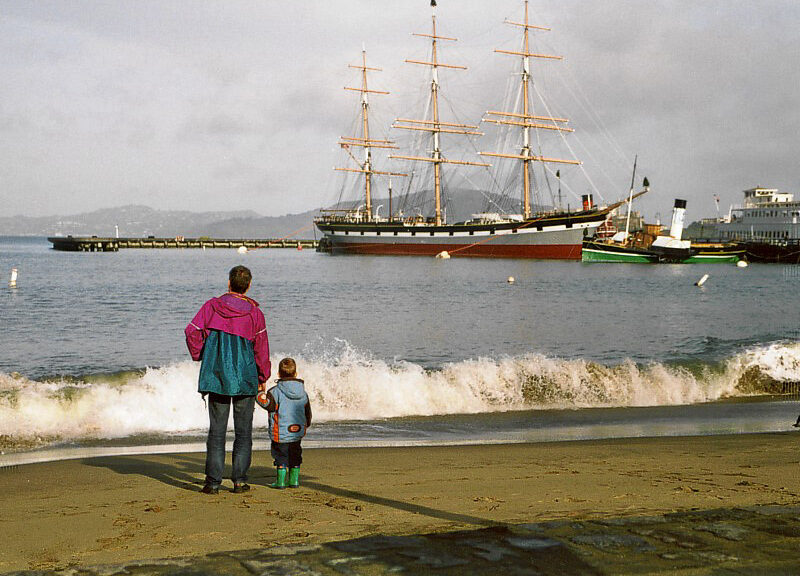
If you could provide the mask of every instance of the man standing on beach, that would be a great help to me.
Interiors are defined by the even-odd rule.
[[[226,431],[232,403],[235,435],[232,457],[233,493],[240,493],[251,489],[246,482],[252,454],[252,425],[256,393],[262,390],[271,373],[268,338],[264,316],[257,302],[244,295],[250,287],[252,276],[250,270],[243,266],[236,266],[230,270],[228,292],[220,297],[208,300],[185,329],[186,341],[193,361],[201,361],[198,390],[204,398],[208,395],[209,426],[205,470],[205,485],[201,491],[206,494],[218,494],[224,469]]]

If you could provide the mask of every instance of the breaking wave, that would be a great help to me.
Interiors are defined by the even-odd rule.
[[[800,380],[800,342],[779,342],[746,350],[718,363],[655,363],[643,365],[628,361],[613,366],[577,359],[564,359],[535,354],[495,359],[481,358],[447,364],[433,371],[411,362],[385,362],[344,344],[334,352],[319,355],[305,354],[295,356],[314,407],[316,421],[369,420],[397,417],[539,409],[676,405],[714,401],[727,397],[780,393],[794,390]],[[205,407],[196,391],[199,364],[186,361],[159,368],[79,378],[31,380],[17,374],[0,373],[0,449],[23,449],[61,442],[121,438],[143,434],[174,435],[202,431],[208,426]]]

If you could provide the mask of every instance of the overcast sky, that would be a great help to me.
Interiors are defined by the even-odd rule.
[[[393,94],[373,98],[377,134],[383,137],[393,116],[410,114],[420,98],[424,72],[402,62],[406,58],[425,59],[427,45],[410,33],[430,31],[429,0],[204,1],[200,0],[0,1],[0,215],[66,214],[135,203],[162,209],[218,210],[251,209],[265,215],[301,212],[336,200],[337,138],[350,130],[358,95],[341,89],[358,81],[347,65],[358,63],[363,43],[371,64],[384,69],[371,77],[372,86]],[[532,21],[554,29],[536,36],[537,50],[565,56],[564,62],[541,64],[537,84],[557,113],[569,117],[576,132],[568,136],[586,174],[608,202],[626,194],[634,155],[639,154],[640,175],[648,175],[654,190],[639,205],[648,214],[668,218],[674,197],[688,198],[690,219],[714,214],[713,193],[721,196],[722,206],[741,201],[741,190],[758,184],[800,194],[800,2],[794,0],[531,0]],[[459,121],[478,122],[484,111],[500,107],[515,61],[493,53],[493,48],[518,49],[518,35],[503,19],[521,20],[522,0],[439,0],[437,15],[441,33],[460,40],[444,47],[446,59],[470,69],[442,76]]]

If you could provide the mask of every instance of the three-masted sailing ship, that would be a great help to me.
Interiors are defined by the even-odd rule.
[[[590,194],[583,196],[581,209],[576,211],[559,208],[535,212],[531,208],[532,184],[532,168],[535,163],[579,165],[580,161],[547,157],[536,151],[531,132],[538,130],[571,132],[566,119],[534,113],[530,101],[532,79],[530,65],[532,59],[560,59],[560,57],[531,52],[530,30],[549,30],[529,23],[527,0],[523,22],[505,22],[521,29],[523,40],[521,50],[494,50],[499,53],[518,57],[521,61],[521,111],[488,111],[482,121],[514,128],[522,133],[518,150],[514,153],[482,152],[482,156],[514,160],[520,164],[521,174],[520,214],[475,213],[470,220],[448,223],[442,206],[442,171],[452,165],[470,167],[489,167],[486,162],[449,159],[442,149],[441,135],[480,136],[477,126],[443,120],[441,116],[439,69],[465,69],[461,66],[440,62],[439,42],[457,40],[438,33],[434,0],[431,33],[413,35],[427,38],[431,44],[430,60],[405,60],[409,63],[425,66],[431,69],[429,115],[423,119],[396,119],[392,128],[428,133],[427,156],[392,154],[388,158],[432,164],[433,215],[405,217],[390,210],[388,216],[379,216],[374,209],[374,176],[407,176],[403,173],[375,170],[371,153],[373,148],[397,148],[392,141],[372,138],[369,127],[369,98],[371,94],[388,94],[368,88],[368,72],[380,70],[367,65],[366,55],[362,50],[362,64],[350,66],[361,71],[361,88],[347,87],[361,94],[361,135],[342,138],[339,144],[356,164],[356,168],[337,168],[344,171],[357,173],[364,178],[364,202],[356,209],[323,210],[314,222],[323,234],[322,245],[333,253],[414,255],[434,255],[445,252],[453,256],[499,257],[580,260],[582,240],[593,233],[622,202],[601,208],[595,205]],[[364,154],[358,157],[351,150],[362,148]]]

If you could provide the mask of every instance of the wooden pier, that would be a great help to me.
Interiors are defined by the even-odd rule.
[[[159,237],[129,238],[99,237],[95,236],[87,237],[49,237],[47,241],[52,242],[54,250],[78,252],[116,252],[122,249],[194,249],[217,248],[237,249],[243,246],[248,249],[278,248],[315,249],[318,245],[318,241],[305,239],[241,239],[193,238],[176,237],[168,238]]]

